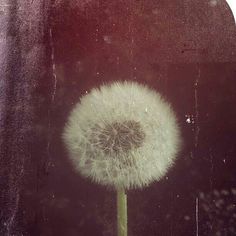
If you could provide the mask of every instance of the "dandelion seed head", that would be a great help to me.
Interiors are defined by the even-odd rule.
[[[145,134],[140,125],[138,122],[130,120],[126,120],[128,121],[120,122],[114,122],[110,124],[108,124],[104,127],[99,127],[97,124],[94,128],[90,138],[91,145],[96,146],[101,149],[104,153],[104,154],[108,154],[112,157],[114,153],[127,153],[133,149],[140,147],[142,145],[145,135]]]
[[[83,176],[88,177],[94,181],[103,185],[126,189],[135,188],[141,188],[163,177],[167,171],[172,165],[180,148],[180,133],[173,110],[169,104],[164,100],[160,94],[144,86],[134,82],[116,82],[111,84],[102,86],[98,89],[96,88],[82,97],[79,103],[75,106],[70,115],[63,134],[63,138],[65,143],[71,160],[75,168]]]

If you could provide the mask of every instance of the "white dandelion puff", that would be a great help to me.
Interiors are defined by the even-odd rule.
[[[154,181],[158,181],[167,171],[172,165],[180,148],[180,132],[174,112],[169,104],[163,99],[161,95],[147,87],[134,82],[116,82],[111,84],[102,86],[94,89],[89,93],[82,97],[80,102],[75,106],[70,115],[63,134],[63,138],[69,153],[69,156],[73,163],[76,170],[80,172],[82,176],[88,177],[94,181],[102,185],[115,187],[117,189],[141,188],[148,185]]]

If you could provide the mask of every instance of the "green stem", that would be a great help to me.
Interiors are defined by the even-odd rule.
[[[127,236],[127,196],[124,190],[122,189],[118,189],[117,192],[117,222],[118,236]]]

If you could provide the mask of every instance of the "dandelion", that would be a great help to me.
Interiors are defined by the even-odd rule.
[[[122,207],[126,201],[124,191],[133,188],[142,188],[163,177],[168,170],[173,164],[180,147],[180,132],[177,124],[175,115],[169,103],[164,100],[161,95],[147,87],[134,82],[116,82],[111,84],[105,85],[94,89],[88,94],[82,97],[80,102],[75,106],[70,115],[63,134],[63,138],[67,147],[71,161],[73,162],[75,168],[82,176],[87,177],[97,183],[115,188],[118,192],[118,212],[121,205],[120,210],[124,216],[126,209]]]

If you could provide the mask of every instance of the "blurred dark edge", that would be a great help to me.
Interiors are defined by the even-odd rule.
[[[8,1],[2,0],[0,5],[0,48],[1,52],[0,63],[0,129],[0,185],[0,235],[34,235],[33,231],[37,229],[37,215],[40,210],[38,205],[37,194],[42,179],[40,177],[47,167],[43,166],[47,157],[45,146],[46,147],[47,138],[44,133],[37,129],[36,123],[43,117],[43,122],[48,123],[49,115],[48,106],[50,103],[50,91],[44,91],[45,97],[42,93],[42,87],[46,82],[49,90],[51,89],[50,53],[48,33],[49,29],[49,21],[50,1],[44,0],[21,1],[15,0]],[[31,212],[26,206],[26,203],[31,208]],[[36,148],[31,146],[38,144]],[[41,158],[35,158],[38,154]]]

